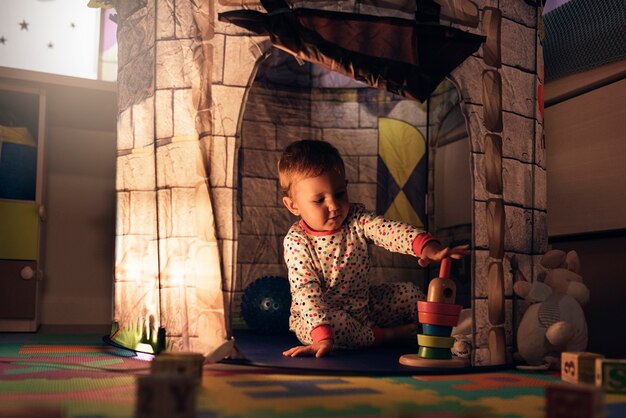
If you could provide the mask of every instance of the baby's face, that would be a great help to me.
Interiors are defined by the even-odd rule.
[[[291,187],[291,197],[282,198],[285,205],[295,216],[300,216],[311,229],[318,232],[332,231],[340,228],[348,213],[349,207],[349,202],[345,178],[335,171],[328,171],[319,176],[302,178],[294,182]]]

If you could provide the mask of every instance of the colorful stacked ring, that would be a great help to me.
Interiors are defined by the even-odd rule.
[[[455,339],[452,337],[440,337],[421,334],[418,334],[417,339],[419,347],[420,346],[435,348],[445,348],[449,349],[453,346]]]
[[[448,349],[428,347],[426,346],[420,346],[418,350],[418,355],[420,358],[427,359],[444,360],[448,360],[452,358],[451,351]]]

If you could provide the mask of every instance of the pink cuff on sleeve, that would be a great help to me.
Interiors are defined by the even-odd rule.
[[[412,246],[416,256],[420,257],[422,252],[424,248],[429,242],[433,241],[440,242],[434,236],[429,233],[425,232],[417,235],[412,242]]]
[[[384,335],[382,329],[378,327],[374,326],[372,329],[374,336],[374,340],[373,345],[376,346],[381,344],[384,340]]]
[[[311,336],[314,342],[316,342],[327,339],[332,339],[333,337],[332,332],[332,328],[327,324],[322,324],[312,329],[311,334]]]

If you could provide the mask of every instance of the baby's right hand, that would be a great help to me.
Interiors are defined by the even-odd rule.
[[[333,339],[326,339],[314,343],[309,345],[301,346],[297,346],[283,352],[284,356],[292,357],[305,356],[314,356],[318,358],[322,357],[327,354],[330,353],[333,347]]]
[[[431,261],[438,262],[448,257],[456,259],[461,259],[463,256],[471,254],[470,245],[468,244],[451,247],[445,247],[436,241],[430,241],[422,250],[422,252],[418,260],[418,264],[422,267],[425,267],[429,265]]]

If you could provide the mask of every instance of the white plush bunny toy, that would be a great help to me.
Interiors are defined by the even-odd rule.
[[[580,275],[580,262],[576,251],[565,252],[558,250],[550,250],[542,257],[541,264],[546,270],[544,280],[538,279],[531,283],[527,281],[519,281],[514,284],[514,293],[531,304],[524,313],[517,332],[518,360],[520,356],[528,365],[549,367],[553,369],[560,369],[560,354],[564,351],[585,351],[588,340],[587,324],[582,307],[589,301],[589,290]]]

